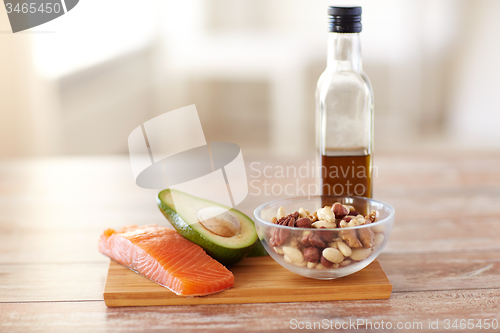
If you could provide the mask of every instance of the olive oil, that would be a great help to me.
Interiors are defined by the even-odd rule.
[[[342,7],[334,6],[328,8],[329,27],[327,67],[319,79],[316,91],[316,104],[317,162],[321,167],[317,179],[324,204],[331,205],[330,201],[339,199],[326,197],[329,195],[344,196],[355,196],[372,197],[373,111],[373,95],[370,82],[362,69],[360,34],[362,29],[361,22],[361,7]],[[364,212],[366,207],[356,208]]]
[[[336,155],[332,156],[326,155],[322,155],[321,164],[321,189],[323,195],[361,196],[366,197],[372,197],[372,178],[371,155],[356,155],[340,156]]]

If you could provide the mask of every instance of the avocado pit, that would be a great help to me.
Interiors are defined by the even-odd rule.
[[[211,232],[217,235],[224,237],[232,237],[237,235],[241,230],[241,226],[240,222],[236,216],[228,210],[221,207],[207,207],[199,210],[197,216],[198,214],[198,220],[202,226]]]

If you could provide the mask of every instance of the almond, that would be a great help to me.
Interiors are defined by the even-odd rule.
[[[296,220],[295,227],[302,228],[310,228],[312,227],[312,223],[310,219],[306,217]]]

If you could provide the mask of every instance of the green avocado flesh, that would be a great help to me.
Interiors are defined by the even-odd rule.
[[[192,196],[183,192],[168,189],[160,192],[158,196],[158,204],[159,208],[163,214],[177,231],[180,234],[187,239],[200,246],[212,257],[227,266],[231,265],[240,261],[251,251],[258,239],[254,223],[249,217],[239,211],[214,202]],[[238,219],[241,228],[236,235],[228,237],[224,237],[214,233],[201,224],[198,218],[198,212],[202,209],[213,207],[227,209]]]

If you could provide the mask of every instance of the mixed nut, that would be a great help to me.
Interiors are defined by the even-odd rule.
[[[303,208],[293,213],[287,215],[283,207],[279,207],[276,217],[272,219],[272,223],[285,226],[311,229],[303,231],[286,228],[275,228],[268,244],[276,253],[283,255],[286,262],[299,266],[314,269],[324,269],[345,267],[354,262],[364,260],[373,252],[375,247],[383,243],[385,226],[381,225],[353,230],[341,230],[345,228],[364,225],[373,223],[377,221],[377,212],[373,211],[365,216],[359,214],[353,206],[341,204],[337,202],[330,206],[326,206],[312,213]],[[321,229],[332,229],[327,231]]]

